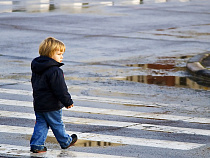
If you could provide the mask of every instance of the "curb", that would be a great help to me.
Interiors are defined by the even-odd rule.
[[[207,52],[200,54],[197,55],[193,57],[188,60],[186,66],[189,72],[195,77],[199,79],[206,80],[204,81],[210,82],[210,70],[203,66],[202,63],[204,60],[205,59],[210,56],[210,51],[207,51]]]

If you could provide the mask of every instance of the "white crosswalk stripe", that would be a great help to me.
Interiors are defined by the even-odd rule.
[[[73,107],[72,109],[71,107],[71,111],[77,112],[88,113],[98,114],[109,115],[113,115],[129,117],[143,118],[150,119],[168,120],[175,121],[180,121],[200,123],[206,124],[210,124],[210,119],[208,118],[193,117],[181,116],[174,115],[160,114],[149,113],[132,111],[119,110],[111,109],[107,109],[97,108],[87,107],[77,106],[77,108]],[[0,104],[9,105],[21,106],[28,107],[33,107],[32,102],[24,101],[10,100],[4,99],[0,99]],[[68,110],[66,109],[64,108],[64,110]],[[13,91],[12,89],[11,91]],[[18,92],[17,94],[19,94]]]
[[[170,149],[185,150],[189,150],[201,147],[207,145],[204,143],[196,143],[179,141],[175,141],[156,139],[151,139],[131,137],[100,134],[94,133],[71,131],[66,131],[69,133],[76,133],[79,137],[80,140],[91,141],[103,142],[107,142],[126,145],[131,145],[140,146],[161,148]],[[175,133],[205,136],[210,136],[210,130],[205,129],[201,129],[180,127],[176,127],[163,125],[153,124],[144,124],[132,122],[126,122],[105,120],[85,118],[73,117],[69,117],[63,116],[63,121],[66,123],[84,125],[90,125],[110,127],[115,127],[137,130],[151,131],[156,132]],[[120,116],[124,117],[128,117],[150,119],[159,120],[178,121],[182,121],[186,123],[210,124],[210,118],[193,117],[173,115],[163,114],[148,113],[135,111],[131,111],[90,107],[77,106],[70,109],[62,109],[65,110],[69,110],[73,112],[106,115],[111,115],[114,117]],[[144,105],[150,107],[158,107],[169,106],[166,104],[159,104],[147,102],[143,102],[134,100],[130,100],[110,98],[97,97],[85,96],[78,96],[74,95],[71,97],[75,100],[94,102],[99,102],[113,104],[123,104]],[[36,157],[37,155],[29,152],[29,147],[20,146],[9,144],[0,144],[0,154],[11,154],[23,156],[31,156]],[[110,157],[109,155],[92,153],[71,151],[55,150],[49,149],[50,152],[45,153],[40,157],[56,157],[63,152],[67,155],[73,155],[76,157],[83,157],[85,154],[85,157]],[[34,128],[28,127],[14,126],[8,125],[0,125],[0,133],[12,133],[31,136]],[[7,118],[24,119],[35,120],[35,116],[34,113],[30,113],[13,111],[9,111],[5,110],[0,110],[0,118]],[[24,101],[9,99],[0,98],[0,106],[9,107],[13,106],[16,107],[24,107],[33,108],[33,103],[30,101]],[[25,90],[11,89],[0,88],[0,93],[6,94],[31,96],[33,92]],[[55,137],[50,129],[47,137]],[[119,156],[111,155],[114,158],[121,157]],[[6,82],[13,84],[13,80]],[[24,84],[24,82],[17,82],[20,84]]]
[[[93,153],[81,152],[72,151],[64,150],[56,150],[48,149],[49,152],[37,154],[28,152],[30,149],[29,147],[19,146],[16,145],[0,144],[0,154],[7,154],[19,156],[40,157],[38,158],[43,157],[48,158],[46,157],[52,158],[63,157],[61,158],[78,157],[82,157],[89,158],[87,157],[96,158],[110,158],[110,155],[100,154]],[[112,158],[122,158],[122,156],[117,156],[111,155]],[[123,157],[126,158],[130,158],[128,157]]]
[[[134,100],[123,99],[113,98],[98,97],[88,96],[82,96],[72,95],[72,98],[75,100],[85,101],[100,102],[105,103],[116,104],[133,105],[139,105],[149,107],[162,107],[170,105],[168,104],[159,103],[155,103],[149,102],[150,101],[145,102]],[[32,95],[32,91],[22,90],[12,89],[8,89],[0,88],[0,93],[16,94],[23,95],[27,95],[31,96]],[[177,105],[172,105],[174,106],[179,106]],[[171,107],[172,104],[170,104]]]
[[[144,102],[132,100],[118,99],[98,97],[84,96],[80,96],[72,95],[73,100],[74,99],[84,101],[82,100],[88,101],[101,102],[105,103],[109,103],[116,104],[114,103],[121,104],[125,104],[140,105],[150,106],[153,107],[157,107],[160,105],[155,105],[151,103],[148,103],[147,101],[146,105],[145,104]],[[21,90],[10,89],[8,90],[9,89],[0,88],[0,93],[8,93],[13,94],[30,95],[31,97],[32,93],[31,91]],[[163,103],[162,106],[165,106]]]
[[[25,84],[29,85],[30,83],[31,82],[17,80],[7,79],[0,79],[0,85],[11,84],[9,85],[14,84]]]
[[[102,120],[83,118],[71,117],[67,117],[63,116],[63,122],[67,123],[78,124],[79,124],[93,125],[102,126],[121,127],[133,129],[145,130],[150,131],[154,131],[170,133],[181,133],[186,134],[201,135],[210,136],[210,130],[197,129],[189,128],[175,127],[159,125],[149,124],[143,124],[128,122],[112,121]],[[5,111],[0,111],[0,116],[5,117],[22,118],[27,119],[31,119],[35,120],[35,115],[30,113],[17,112]]]
[[[100,141],[107,141],[112,143],[116,143],[130,145],[135,145],[146,146],[164,148],[175,149],[184,150],[188,150],[200,147],[206,145],[204,144],[193,143],[183,142],[174,141],[162,140],[152,139],[136,138],[120,136],[105,135],[101,134],[89,133],[84,133],[72,131],[66,131],[69,133],[74,133],[78,135],[80,137],[78,138],[83,140]],[[0,125],[0,132],[15,133],[30,135],[33,133],[33,128],[25,127],[14,126]],[[52,137],[54,136],[52,132],[50,132],[49,131],[48,136]],[[171,144],[170,146],[167,144]]]

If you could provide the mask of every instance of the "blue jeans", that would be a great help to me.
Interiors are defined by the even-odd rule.
[[[72,140],[71,136],[68,135],[65,130],[65,127],[62,120],[62,110],[57,110],[59,111],[43,112],[35,112],[36,118],[36,123],[35,125],[33,134],[30,141],[30,145],[32,150],[38,149],[39,150],[43,149],[44,148],[44,144],[47,137],[47,134],[50,126],[56,138],[60,145],[60,146],[64,148],[69,146]]]

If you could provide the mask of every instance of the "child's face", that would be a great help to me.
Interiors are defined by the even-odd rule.
[[[64,52],[56,51],[52,57],[50,57],[60,63],[61,62],[62,62]]]

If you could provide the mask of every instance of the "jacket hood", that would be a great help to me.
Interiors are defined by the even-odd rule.
[[[59,67],[65,64],[61,63],[60,63],[49,57],[44,56],[40,56],[36,58],[32,61],[31,66],[31,68],[32,72],[40,74],[42,74],[44,71],[53,66],[57,66]]]

